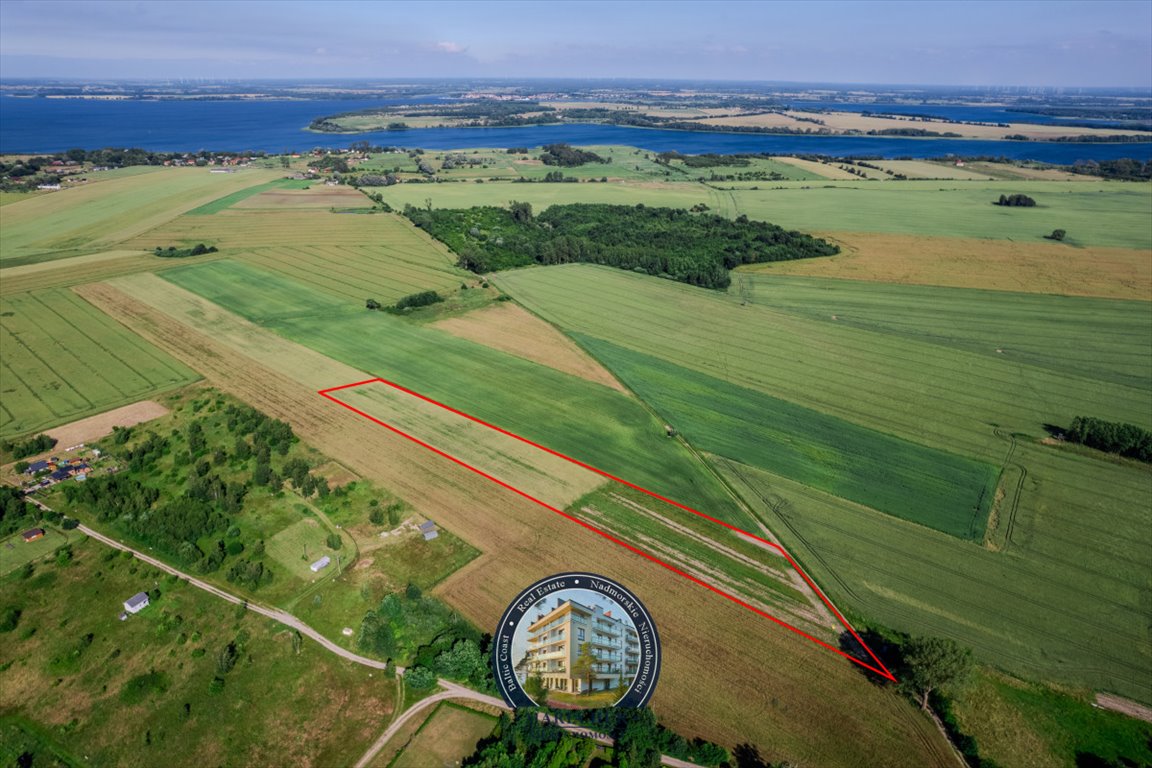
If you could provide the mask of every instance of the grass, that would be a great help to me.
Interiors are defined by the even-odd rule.
[[[62,546],[76,540],[76,536],[41,522],[36,525],[44,529],[45,536],[30,542],[24,542],[20,531],[0,541],[0,577],[6,576],[27,564],[46,558]]]
[[[0,436],[7,437],[38,431],[136,401],[195,380],[196,373],[133,334],[65,288],[0,297],[0,338],[5,352],[0,368],[3,372],[3,403],[0,407]]]
[[[801,406],[590,337],[577,334],[576,339],[698,448],[778,473],[809,486],[964,539],[982,541],[998,472],[996,467],[904,440]]]
[[[3,233],[0,238],[0,267],[11,267],[106,250],[158,226],[195,207],[245,187],[262,183],[274,176],[273,172],[251,169],[231,174],[212,174],[201,168],[167,168],[150,167],[135,169],[131,172],[96,177],[86,185],[28,199],[5,206]]]
[[[963,730],[978,741],[981,757],[995,760],[998,764],[1034,768],[1053,766],[1072,768],[1084,764],[1083,754],[1090,754],[1114,764],[1123,759],[1135,765],[1152,763],[1152,725],[1093,706],[1088,696],[1023,682],[994,672],[982,671],[957,694],[953,708]]]
[[[240,614],[217,598],[89,540],[75,546],[75,558],[68,566],[41,566],[29,581],[8,577],[0,582],[0,602],[22,608],[19,625],[0,646],[0,709],[33,725],[42,744],[51,739],[53,753],[81,757],[88,766],[149,765],[161,761],[174,767],[224,763],[350,764],[367,748],[393,710],[394,683],[337,657],[307,639],[295,653],[287,629],[251,612]],[[226,676],[222,692],[210,693],[210,683],[217,672],[216,655],[231,641],[241,648],[241,661]],[[146,587],[162,593],[147,609],[123,622],[117,619],[122,599]],[[71,666],[54,673],[49,659],[74,656]],[[164,685],[132,684],[131,680],[161,680]],[[348,695],[331,696],[333,687]],[[124,701],[121,691],[132,691]]]
[[[337,560],[342,554],[347,558],[347,553],[329,549],[326,544],[328,529],[312,516],[297,521],[273,535],[266,543],[266,550],[269,556],[297,578],[306,581],[312,581],[326,576],[338,568]],[[310,570],[310,565],[325,555],[330,557],[331,565],[317,573]]]
[[[475,750],[477,742],[491,734],[498,720],[493,716],[447,702],[440,702],[404,748],[389,764],[389,768],[427,768],[431,766],[457,765]]]

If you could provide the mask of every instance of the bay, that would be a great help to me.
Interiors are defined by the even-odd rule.
[[[816,154],[834,156],[914,157],[985,156],[1068,164],[1081,160],[1101,161],[1125,157],[1152,160],[1152,142],[1109,144],[998,141],[955,139],[772,135],[674,131],[590,124],[504,128],[432,128],[350,135],[313,133],[304,129],[314,117],[384,105],[386,100],[236,101],[174,101],[19,98],[0,96],[0,153],[17,154],[50,153],[74,148],[135,147],[162,152],[228,151],[299,152],[317,147],[344,148],[359,140],[381,145],[439,150],[519,146],[532,147],[560,141],[576,145],[631,145],[655,152]]]

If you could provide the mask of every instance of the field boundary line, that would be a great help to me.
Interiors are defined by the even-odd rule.
[[[319,390],[317,394],[525,498],[640,556],[817,644],[888,680],[896,682],[895,677],[860,637],[854,628],[782,546],[585,463],[388,380],[377,377]],[[371,384],[383,384],[529,445],[640,492],[708,520],[741,535],[752,538],[777,551],[782,555],[876,664],[870,664],[710,584],[578,518],[573,516],[470,464],[338,398],[333,393]]]

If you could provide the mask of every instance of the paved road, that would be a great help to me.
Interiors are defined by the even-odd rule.
[[[81,524],[77,529],[92,538],[119,550],[131,552],[139,560],[180,578],[192,585],[236,605],[245,605],[247,609],[272,619],[301,633],[335,654],[352,662],[377,669],[386,669],[386,663],[356,654],[341,647],[287,612],[247,601],[173,567]],[[427,708],[447,699],[465,699],[508,710],[508,706],[502,699],[477,692],[441,678],[438,683],[443,690],[417,703],[394,720],[355,765],[355,768],[363,768],[371,762],[399,728]],[[671,768],[701,768],[695,764],[662,755],[662,764]],[[612,746],[612,738],[597,734],[591,738],[603,745]],[[562,726],[569,730],[577,730],[588,736],[588,731],[577,726]],[[37,501],[38,507],[49,509]]]

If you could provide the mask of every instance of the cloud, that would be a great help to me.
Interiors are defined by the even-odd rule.
[[[465,52],[467,48],[455,42],[447,41],[436,42],[435,47],[437,50],[451,54],[456,54]]]

